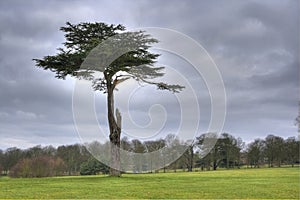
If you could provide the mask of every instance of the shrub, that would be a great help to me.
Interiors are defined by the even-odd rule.
[[[94,158],[90,158],[87,162],[82,163],[81,167],[80,168],[80,174],[83,175],[95,175],[99,173],[108,174],[109,172],[109,167],[100,162]]]
[[[40,157],[29,158],[20,160],[10,171],[9,174],[10,177],[21,177],[25,178],[30,177],[48,177],[53,176],[62,175],[65,169],[65,166],[63,162],[60,158],[56,158],[48,156],[38,156]]]

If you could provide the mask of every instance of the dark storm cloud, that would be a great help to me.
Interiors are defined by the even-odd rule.
[[[79,141],[72,118],[72,96],[74,80],[70,78],[66,80],[57,80],[52,73],[36,69],[32,58],[41,58],[46,55],[53,55],[64,40],[63,35],[58,29],[68,21],[75,23],[85,21],[102,21],[115,24],[122,23],[129,28],[144,27],[149,26],[171,28],[184,33],[196,40],[206,48],[218,66],[223,77],[227,93],[228,112],[224,131],[230,132],[248,140],[258,137],[263,137],[270,132],[284,137],[296,134],[296,129],[293,125],[293,120],[297,114],[299,62],[299,1],[267,1],[240,1],[236,0],[222,1],[150,1],[139,1],[68,1],[0,1],[0,136],[6,139],[0,140],[0,148],[6,148],[10,146],[18,146],[25,147],[37,144],[61,144]],[[205,84],[191,71],[185,69],[183,74],[191,80],[199,100],[204,127],[208,124],[210,117],[210,105],[208,93],[205,89]],[[146,87],[144,96],[139,96],[130,109],[137,119],[141,119],[148,115],[148,105],[143,104],[147,99],[147,94],[156,88]],[[157,100],[161,101],[165,106],[170,118],[169,122],[175,126],[178,122],[176,109],[171,109],[178,103],[168,101],[160,95]],[[101,102],[106,101],[100,96],[97,113],[100,121],[106,128],[105,108]],[[178,61],[173,59],[167,64],[171,65]],[[188,105],[189,101],[187,97],[182,103]],[[205,131],[205,127],[200,130]]]
[[[293,121],[297,114],[299,63],[299,2],[293,1],[187,1],[170,4],[165,2],[153,7],[153,1],[145,4],[142,9],[144,14],[149,9],[152,18],[148,20],[146,15],[142,15],[138,18],[138,22],[150,26],[160,26],[177,29],[194,38],[207,49],[218,65],[224,80],[227,92],[228,102],[227,117],[225,129],[244,133],[259,132],[263,135],[270,133],[280,134],[284,132],[296,135],[296,129],[293,125]],[[279,118],[289,125],[289,129],[285,129],[270,122]],[[254,125],[253,130],[247,130],[250,125]],[[175,4],[179,9],[174,9]],[[244,121],[247,126],[243,126]]]

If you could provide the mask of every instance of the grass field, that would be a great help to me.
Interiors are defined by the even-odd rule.
[[[300,173],[298,167],[293,168],[276,168],[228,170],[198,172],[186,173],[188,172],[174,173],[142,174],[125,174],[120,178],[116,178],[104,176],[89,176],[67,177],[16,179],[5,177],[0,178],[0,199],[11,198],[53,198],[57,199],[70,198],[99,198],[153,198],[157,199],[166,198],[185,198],[233,199],[243,199],[247,198],[256,199],[262,198],[267,199],[299,199],[299,189],[300,185],[299,178]]]

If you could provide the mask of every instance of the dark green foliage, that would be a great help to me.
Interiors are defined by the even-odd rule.
[[[119,24],[120,25],[108,25],[104,23],[82,23],[75,25],[74,25],[69,22],[66,22],[67,27],[62,27],[59,29],[66,33],[65,35],[66,41],[64,44],[68,49],[83,50],[90,50],[96,46],[97,45],[102,41],[114,35],[119,31],[121,31],[125,30],[125,27]]]
[[[93,82],[96,90],[106,91],[112,84],[114,89],[113,83],[119,81],[123,81],[129,78],[133,78],[138,81],[156,85],[159,89],[177,92],[184,88],[178,85],[170,85],[160,82],[158,83],[150,80],[165,75],[162,71],[165,67],[154,67],[156,59],[159,55],[148,51],[152,44],[158,41],[142,31],[130,32],[122,32],[126,28],[121,25],[110,25],[103,23],[86,23],[72,24],[67,22],[65,27],[59,29],[65,33],[66,42],[64,42],[64,48],[59,48],[57,54],[53,56],[46,56],[42,59],[34,59],[38,67],[55,72],[57,78],[64,78],[69,75],[94,81]],[[96,71],[103,72],[104,77],[94,77],[92,73]],[[119,72],[127,73],[120,75],[116,75]],[[101,44],[100,49],[94,48]]]
[[[75,25],[67,22],[65,27],[61,27],[60,30],[66,33],[65,34],[66,42],[63,43],[66,48],[58,48],[59,53],[54,56],[46,56],[42,59],[33,59],[36,61],[36,65],[46,70],[50,70],[56,73],[56,77],[63,79],[68,75],[77,76],[80,66],[90,51],[94,48],[104,40],[112,36],[125,29],[122,25],[108,25],[104,23],[82,23]]]
[[[83,175],[95,175],[99,173],[108,174],[109,172],[109,167],[100,162],[94,158],[90,158],[89,160],[81,164],[80,169],[80,174]]]

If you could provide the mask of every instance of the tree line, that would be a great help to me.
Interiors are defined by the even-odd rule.
[[[280,167],[283,165],[292,165],[299,164],[299,140],[295,137],[291,137],[284,139],[278,136],[270,135],[263,139],[256,139],[248,144],[244,143],[241,138],[237,138],[227,133],[223,133],[219,138],[214,134],[203,134],[195,139],[191,145],[185,141],[181,140],[174,135],[169,135],[165,138],[151,141],[141,141],[137,139],[130,140],[124,136],[121,141],[121,148],[127,151],[137,153],[145,153],[161,149],[171,143],[184,147],[184,151],[173,163],[165,163],[168,165],[160,169],[153,169],[142,160],[131,157],[132,168],[131,172],[137,173],[158,172],[160,171],[165,172],[169,170],[176,172],[176,170],[193,171],[194,167],[198,170],[217,170],[217,168],[239,168],[243,166],[254,168],[265,166],[272,167]],[[43,147],[39,145],[34,147],[23,150],[16,147],[9,148],[5,150],[0,150],[0,174],[15,177],[41,177],[65,175],[89,175],[102,173],[106,174],[109,173],[109,167],[95,159],[87,149],[93,147],[104,147],[108,144],[102,144],[98,142],[94,142],[84,145],[79,144],[69,145],[63,145],[56,148],[52,146]],[[164,155],[165,156],[174,156],[174,152]],[[212,140],[214,145],[209,145]]]

